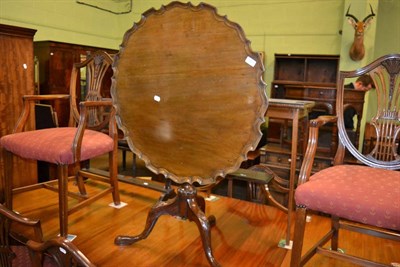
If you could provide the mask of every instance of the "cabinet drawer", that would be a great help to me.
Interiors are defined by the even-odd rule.
[[[286,90],[284,98],[295,99],[307,99],[308,95],[308,93],[305,89],[296,87],[286,87]]]
[[[308,88],[304,90],[306,91],[305,95],[310,98],[315,99],[324,99],[325,101],[332,100],[332,101],[335,100],[336,96],[336,91],[334,90],[326,89],[312,88]]]
[[[321,100],[330,102],[335,101],[336,95],[336,90],[332,88],[318,88],[308,87],[290,86],[286,86],[285,89],[285,98],[296,99],[314,100],[315,101]]]
[[[261,163],[269,164],[279,166],[285,167],[290,169],[291,159],[291,155],[289,154],[280,154],[272,152],[264,151],[261,155],[261,160],[260,158]],[[296,164],[296,168],[299,168],[301,165],[301,160],[300,156],[297,156]]]

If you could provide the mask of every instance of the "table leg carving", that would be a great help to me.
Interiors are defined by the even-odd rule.
[[[203,197],[199,196],[198,197],[196,188],[190,184],[184,184],[177,189],[177,194],[172,190],[161,196],[157,203],[153,206],[149,212],[144,230],[138,236],[125,236],[121,235],[116,237],[114,243],[121,246],[130,245],[142,239],[146,239],[152,230],[159,217],[166,214],[173,216],[175,216],[195,222],[198,227],[207,259],[211,266],[220,266],[213,255],[211,247],[211,236],[210,227],[215,225],[216,220],[214,216],[206,217],[205,214],[205,202]]]

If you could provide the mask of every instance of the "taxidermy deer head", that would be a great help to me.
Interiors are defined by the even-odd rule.
[[[370,6],[371,12],[372,13],[367,16],[361,21],[357,21],[359,20],[353,15],[349,13],[350,8],[350,4],[349,6],[346,14],[346,18],[347,16],[349,22],[355,30],[354,40],[349,52],[350,57],[353,61],[357,61],[361,60],[364,56],[365,52],[364,43],[364,32],[367,27],[375,15],[373,11],[371,4]]]

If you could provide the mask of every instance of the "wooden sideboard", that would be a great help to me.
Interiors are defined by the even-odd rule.
[[[334,103],[336,96],[336,81],[339,64],[339,55],[316,55],[294,54],[275,54],[274,80],[272,82],[271,97],[274,98],[297,99],[315,101],[316,105],[312,110],[319,111],[329,114],[334,114]]]
[[[1,111],[0,120],[1,125],[0,130],[0,137],[12,133],[23,108],[22,96],[28,94],[34,94],[34,65],[33,38],[37,30],[7,25],[0,24],[0,56],[2,63],[0,66],[0,92],[1,102],[0,107]],[[14,159],[15,169],[23,169],[25,172],[16,172],[13,179],[14,187],[22,186],[32,184],[37,182],[36,166],[36,162],[22,159]],[[0,162],[1,170],[1,175],[3,175],[4,166],[2,158]],[[32,121],[31,127],[34,126]]]
[[[39,64],[39,94],[69,94],[70,80],[72,68],[73,64],[85,60],[86,56],[97,50],[103,50],[111,54],[114,54],[118,52],[117,50],[108,49],[97,47],[74,44],[52,41],[39,41],[34,43],[34,52]],[[67,126],[69,115],[69,104],[66,100],[65,102],[59,102],[55,104],[55,110],[57,113],[59,126]],[[108,90],[104,90],[105,94],[103,97],[110,97],[111,78],[113,74],[111,67],[108,71],[103,84],[104,88],[108,88]],[[77,84],[78,96],[82,93],[84,94],[84,90],[81,90],[85,83],[84,75],[80,76],[81,84]]]

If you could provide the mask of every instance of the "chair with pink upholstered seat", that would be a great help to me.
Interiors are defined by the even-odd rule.
[[[24,110],[15,128],[14,133],[0,138],[5,162],[5,172],[3,183],[5,190],[5,197],[4,201],[7,207],[12,210],[12,194],[18,192],[40,188],[47,188],[59,193],[59,205],[60,235],[66,237],[68,233],[68,216],[80,208],[98,199],[108,193],[112,193],[114,207],[120,205],[117,177],[117,134],[114,109],[111,100],[102,98],[101,94],[102,80],[105,73],[112,63],[112,58],[106,53],[98,50],[82,62],[74,64],[71,75],[70,95],[34,95],[24,96]],[[25,131],[31,114],[32,106],[39,101],[57,101],[61,99],[66,99],[70,101],[70,119],[68,127],[62,127]],[[21,188],[12,189],[13,156],[34,160],[38,160],[57,165],[57,179]],[[96,174],[81,168],[81,162],[104,154],[109,154],[109,176]],[[77,86],[82,68],[86,69],[87,89],[86,98],[77,107]],[[85,179],[96,180],[108,185],[102,190],[98,190],[89,195],[86,191],[85,184]],[[68,189],[68,182],[71,178],[75,180],[78,188],[78,193]],[[78,204],[72,207],[68,207],[68,196],[78,199]]]
[[[300,172],[298,186],[295,193],[296,209],[296,221],[292,254],[291,259],[291,266],[304,266],[316,253],[364,266],[392,266],[391,262],[379,263],[380,259],[369,258],[365,255],[353,255],[342,252],[349,249],[345,247],[340,247],[339,240],[339,229],[344,229],[383,238],[400,241],[400,171],[400,158],[398,154],[400,123],[400,54],[392,54],[381,57],[364,67],[354,71],[341,71],[338,78],[336,103],[337,117],[323,116],[311,121],[310,132],[308,146]],[[360,148],[353,144],[346,132],[343,115],[344,105],[344,84],[364,74],[369,74],[375,83],[376,90],[369,90],[368,109],[374,111],[369,123],[375,128],[376,138],[373,149],[367,154],[362,154]],[[339,136],[339,143],[333,166],[310,175],[317,146],[318,128],[328,122],[337,121]],[[312,211],[328,215],[332,218],[331,228],[325,236],[307,252],[302,253],[307,212]],[[350,155],[356,160],[345,161]]]

